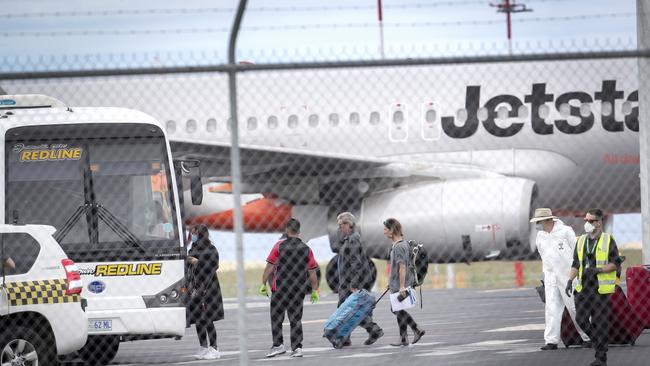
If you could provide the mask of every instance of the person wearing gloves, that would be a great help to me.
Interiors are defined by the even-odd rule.
[[[612,235],[603,232],[603,211],[599,209],[593,209],[586,212],[584,228],[585,233],[579,237],[574,252],[572,266],[566,286],[566,294],[570,296],[573,289],[573,279],[578,278],[575,290],[576,319],[581,328],[587,333],[593,342],[593,347],[595,351],[595,360],[589,366],[606,366],[609,337],[609,316],[610,310],[609,295],[615,292],[617,267],[622,263],[616,243]]]
[[[341,237],[337,248],[338,256],[338,265],[339,285],[338,292],[339,298],[337,307],[340,307],[350,295],[363,287],[366,281],[366,277],[370,272],[368,265],[369,258],[365,255],[361,242],[361,238],[359,233],[355,231],[356,217],[349,212],[343,212],[337,216],[337,221]],[[372,311],[367,317],[363,319],[359,325],[367,331],[368,337],[364,343],[366,345],[371,345],[384,335],[382,328],[372,321]],[[343,344],[343,346],[350,346],[351,342],[348,337]]]
[[[545,329],[544,333],[545,345],[540,348],[544,350],[557,350],[560,339],[561,329],[561,323],[565,305],[571,317],[575,323],[576,316],[575,305],[573,301],[563,290],[569,278],[569,271],[571,267],[576,239],[575,233],[571,227],[566,225],[552,213],[550,208],[536,208],[534,216],[529,222],[536,224],[537,233],[536,240],[536,246],[541,257],[543,266],[545,297]],[[589,337],[577,326],[584,346],[589,346]]]
[[[311,249],[299,238],[300,230],[300,222],[292,217],[285,226],[286,239],[278,241],[267,258],[267,264],[262,277],[262,283],[259,289],[259,293],[264,296],[269,296],[268,281],[275,270],[275,280],[272,285],[270,311],[273,345],[265,357],[274,357],[287,352],[283,343],[282,326],[286,312],[289,319],[291,331],[291,357],[303,357],[302,345],[303,335],[302,326],[303,302],[306,292],[308,278],[312,287],[311,302],[315,304],[319,299],[318,279],[316,273],[318,266]]]

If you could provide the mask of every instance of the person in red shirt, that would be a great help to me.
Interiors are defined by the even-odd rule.
[[[292,218],[287,222],[285,232],[287,239],[276,242],[267,259],[267,265],[262,277],[262,283],[259,294],[268,295],[266,287],[271,274],[275,271],[274,282],[271,297],[270,311],[273,345],[266,357],[273,357],[287,352],[283,344],[282,325],[286,313],[289,319],[291,330],[291,357],[302,357],[302,341],[303,337],[302,324],[303,303],[307,287],[307,280],[311,282],[312,293],[311,298],[312,303],[318,302],[318,281],[316,273],[318,266],[311,249],[299,238],[300,228],[300,222]]]

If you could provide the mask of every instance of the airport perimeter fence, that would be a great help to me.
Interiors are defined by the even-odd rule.
[[[649,55],[640,51],[601,51],[588,54],[570,53],[394,60],[190,67],[25,73],[0,81],[5,94],[41,94],[55,97],[71,108],[57,117],[44,110],[2,110],[8,131],[4,145],[6,222],[45,224],[56,227],[54,237],[81,271],[92,337],[85,354],[110,355],[117,338],[100,334],[125,334],[129,328],[165,327],[166,319],[122,318],[117,309],[166,310],[187,302],[190,322],[204,316],[214,321],[222,316],[218,298],[226,298],[225,322],[215,322],[222,349],[236,346],[237,339],[271,338],[268,323],[259,324],[259,311],[245,334],[223,334],[222,323],[229,324],[237,310],[227,298],[234,296],[235,279],[225,263],[218,272],[220,290],[212,277],[217,264],[214,250],[194,248],[188,252],[199,264],[187,261],[185,272],[192,281],[180,281],[186,247],[202,245],[206,233],[199,229],[194,243],[191,234],[202,224],[213,233],[233,231],[231,163],[229,159],[232,124],[229,111],[228,70],[236,69],[243,224],[246,235],[243,254],[250,259],[247,274],[250,304],[268,304],[262,293],[262,272],[267,268],[274,291],[270,301],[272,309],[296,308],[319,293],[310,291],[308,270],[317,270],[321,296],[331,313],[351,289],[365,288],[379,294],[389,285],[392,293],[401,287],[394,279],[398,261],[407,263],[406,279],[412,279],[411,262],[421,263],[424,290],[460,287],[529,287],[531,297],[543,271],[535,240],[539,227],[530,222],[539,207],[549,207],[553,214],[537,213],[547,231],[542,249],[550,290],[564,293],[577,236],[584,234],[586,211],[599,207],[605,215],[593,225],[611,234],[625,260],[613,278],[601,276],[600,281],[625,282],[628,267],[643,264],[641,253],[639,154],[639,63]],[[4,239],[4,256],[13,258],[17,266],[5,269],[6,281],[30,281],[29,272],[39,253],[37,246]],[[21,305],[54,301],[38,283],[9,296],[10,312],[19,312]],[[627,283],[628,297],[636,311],[647,318],[650,301]],[[151,115],[161,126],[141,128],[126,123],[148,118],[140,114],[94,107],[128,108]],[[203,202],[193,205],[191,175],[200,172]],[[219,253],[234,253],[234,242],[212,242]],[[385,331],[397,336],[397,324],[381,315]],[[305,349],[329,345],[327,339],[304,340]],[[81,127],[56,129],[52,127],[67,119],[82,123]],[[313,336],[325,321],[306,323],[306,334]],[[421,245],[400,244],[396,250],[390,238],[399,239],[400,225],[403,238]],[[174,164],[166,160],[163,133],[168,139]],[[289,224],[289,240],[279,239],[291,217],[301,222]],[[310,242],[315,259],[294,235]],[[615,314],[612,329],[626,328]],[[50,127],[19,127],[21,121]],[[48,332],[33,337],[37,348]],[[332,338],[334,346],[343,346],[344,338]],[[374,311],[389,313],[387,302]],[[279,327],[284,316],[270,315]],[[304,306],[305,319],[312,319],[309,306]],[[538,301],[528,311],[544,309]],[[423,310],[413,309],[416,320]],[[185,229],[176,226],[180,216]]]

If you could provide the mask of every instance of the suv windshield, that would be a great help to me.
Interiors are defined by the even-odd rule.
[[[181,252],[172,193],[170,172],[164,136],[157,126],[137,124],[83,124],[24,127],[8,130],[6,141],[6,219],[9,223],[16,215],[20,223],[53,225],[57,230],[55,237],[69,256],[77,262],[176,257]]]

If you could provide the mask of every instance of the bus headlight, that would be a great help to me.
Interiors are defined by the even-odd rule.
[[[163,294],[161,296],[160,294],[159,300],[161,304],[163,304],[167,303],[168,299],[167,295]]]
[[[175,289],[171,291],[170,296],[171,298],[175,300],[176,299],[179,297],[179,294],[177,290]]]

